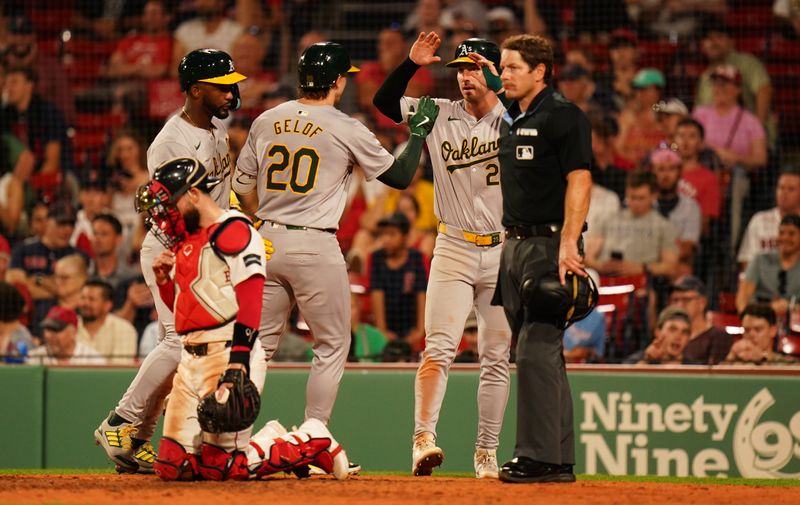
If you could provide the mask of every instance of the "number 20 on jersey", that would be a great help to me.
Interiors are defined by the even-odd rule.
[[[274,160],[267,168],[267,176],[266,187],[267,191],[282,192],[289,190],[294,193],[302,195],[308,194],[315,186],[320,158],[316,150],[310,147],[302,146],[292,152],[285,144],[273,144],[267,151],[267,157]]]

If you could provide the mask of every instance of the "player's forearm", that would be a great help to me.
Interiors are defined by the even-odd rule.
[[[373,105],[382,113],[397,123],[401,123],[403,119],[400,104],[402,98],[410,81],[416,72],[420,67],[407,57],[402,63],[389,74],[384,82],[376,92],[373,98]]]
[[[236,321],[253,328],[258,328],[261,318],[263,295],[263,290],[265,279],[263,275],[252,275],[252,276],[236,285],[235,292],[238,305],[240,309],[237,313]]]
[[[170,310],[170,311],[174,312],[175,290],[173,281],[170,279],[160,284],[158,284],[159,294],[161,298],[164,303]]]
[[[424,142],[424,138],[411,134],[404,150],[396,159],[390,168],[378,177],[379,181],[395,189],[406,189],[410,184],[418,166]]]
[[[582,232],[588,211],[592,184],[591,173],[587,170],[577,170],[570,173],[567,177],[567,188],[565,198],[565,216],[561,236],[561,240],[576,241],[579,239]]]
[[[250,352],[258,335],[258,328],[260,323],[264,283],[265,279],[263,275],[253,275],[238,284],[234,288],[239,309],[234,326],[229,363],[237,363],[247,367],[249,363]]]

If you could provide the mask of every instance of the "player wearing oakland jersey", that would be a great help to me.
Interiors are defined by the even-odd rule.
[[[229,208],[231,170],[228,134],[221,121],[237,108],[240,102],[237,84],[246,77],[236,72],[230,56],[223,52],[212,49],[199,49],[186,55],[179,66],[179,80],[186,97],[185,103],[180,112],[168,120],[147,151],[147,163],[151,178],[157,167],[170,160],[181,157],[195,158],[208,168],[210,175],[222,181],[211,190],[211,197],[223,208]],[[95,431],[95,439],[119,470],[134,472],[152,472],[152,461],[154,454],[148,440],[152,437],[163,400],[170,388],[171,380],[180,360],[180,342],[174,330],[174,316],[159,295],[152,267],[153,261],[164,249],[151,232],[147,233],[140,254],[143,276],[152,293],[162,331],[159,343],[143,362],[136,376],[117,406]]]
[[[410,184],[418,162],[424,139],[433,125],[438,109],[429,98],[421,100],[416,115],[408,121],[412,135],[407,147],[396,159],[382,147],[375,136],[360,123],[335,108],[345,89],[348,73],[357,71],[342,45],[326,42],[312,45],[304,51],[298,63],[299,99],[282,104],[261,114],[254,122],[237,162],[233,184],[245,207],[265,222],[259,231],[275,245],[277,253],[272,256],[265,284],[260,336],[268,358],[274,353],[293,304],[297,304],[314,337],[314,357],[307,386],[305,417],[328,421],[334,404],[347,356],[350,339],[350,291],[344,258],[334,234],[343,211],[354,163],[360,166],[368,180],[377,179],[395,188],[404,188]]]
[[[415,383],[415,428],[412,455],[412,471],[414,475],[428,475],[443,462],[444,453],[435,443],[437,422],[446,387],[448,371],[453,360],[469,313],[474,309],[477,315],[480,370],[478,397],[479,422],[474,464],[476,477],[498,477],[496,454],[509,387],[508,364],[511,334],[503,309],[491,305],[500,258],[502,199],[499,183],[498,142],[500,123],[505,109],[494,93],[488,89],[481,71],[468,55],[474,51],[499,63],[500,51],[494,43],[480,39],[468,39],[456,48],[455,59],[446,65],[457,68],[457,79],[463,99],[456,101],[435,99],[441,111],[427,142],[433,166],[435,195],[435,212],[440,221],[428,285],[425,314],[426,345]],[[421,33],[412,48],[408,59],[392,72],[376,94],[374,100],[376,108],[399,123],[417,106],[417,99],[402,96],[406,85],[419,67],[441,60],[435,54],[441,39],[434,33]]]

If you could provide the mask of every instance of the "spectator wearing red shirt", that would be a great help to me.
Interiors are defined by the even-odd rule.
[[[109,61],[108,76],[114,78],[158,79],[165,76],[168,70],[172,53],[172,35],[168,28],[172,16],[167,9],[164,0],[149,0],[143,7],[141,19],[141,30],[130,34],[122,38],[119,42]]]
[[[700,207],[703,217],[703,227],[707,232],[709,224],[709,220],[719,218],[721,209],[721,193],[720,182],[716,174],[700,162],[699,156],[704,147],[704,128],[700,123],[691,118],[684,118],[678,124],[675,137],[677,151],[681,159],[682,177],[679,186],[680,193],[696,200]]]
[[[403,140],[407,133],[405,126],[397,125],[390,119],[377,111],[372,102],[375,93],[378,88],[386,79],[390,71],[399,66],[409,53],[402,30],[392,28],[385,28],[379,33],[377,51],[379,60],[364,63],[356,77],[356,82],[358,86],[358,98],[360,107],[371,112],[377,130],[394,134],[396,142]],[[430,94],[433,90],[434,80],[429,70],[425,68],[420,68],[411,80],[406,91],[406,96],[417,97]]]

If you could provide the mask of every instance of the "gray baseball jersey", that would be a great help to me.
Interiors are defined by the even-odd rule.
[[[171,380],[180,360],[181,344],[174,328],[174,315],[161,299],[152,269],[153,260],[164,250],[162,244],[149,232],[144,239],[140,253],[140,259],[143,276],[152,294],[162,331],[159,343],[144,360],[131,384],[115,409],[117,414],[139,426],[138,438],[149,439],[154,432],[164,398],[170,390]],[[212,117],[212,131],[204,130],[191,125],[177,114],[169,118],[148,149],[147,154],[147,165],[151,177],[158,166],[169,160],[180,157],[190,157],[198,159],[214,176],[221,178],[223,182],[212,190],[211,195],[221,207],[226,209],[230,206],[231,163],[227,130],[219,119]]]
[[[368,180],[373,180],[389,168],[394,161],[393,156],[382,147],[374,134],[360,123],[332,106],[307,106],[295,101],[290,101],[262,113],[253,124],[237,162],[235,177],[255,178],[259,200],[258,217],[282,224],[320,229],[338,229],[338,223],[346,203],[346,198],[354,164],[359,164]]]
[[[151,177],[158,166],[169,160],[180,157],[188,157],[198,159],[212,176],[222,179],[222,183],[214,187],[211,192],[211,196],[222,208],[227,209],[230,205],[231,173],[233,168],[231,164],[229,139],[227,131],[223,123],[215,117],[211,119],[212,129],[207,130],[193,126],[181,117],[180,113],[169,118],[148,149],[147,154],[147,166]]]
[[[463,230],[485,233],[501,230],[502,198],[499,182],[498,140],[501,119],[505,109],[500,102],[485,116],[478,120],[466,111],[463,100],[433,99],[440,108],[434,128],[426,140],[434,172],[435,212],[440,221]],[[403,117],[407,119],[416,109],[420,99],[403,97],[400,103]]]
[[[441,407],[446,390],[448,371],[463,333],[466,319],[471,311],[475,311],[478,324],[478,351],[481,370],[478,391],[478,407],[479,419],[476,447],[490,449],[497,447],[509,390],[509,354],[511,334],[503,309],[490,304],[496,285],[501,246],[480,247],[460,239],[439,233],[436,240],[428,284],[425,312],[426,345],[415,381],[415,436],[427,433],[435,435]],[[500,125],[505,108],[499,101],[489,113],[479,119],[468,113],[463,100],[434,99],[440,109],[434,128],[426,140],[433,168],[435,212],[440,221],[450,226],[477,233],[490,233],[502,230],[502,198],[498,157]],[[400,102],[402,115],[406,120],[417,108],[419,99],[403,97]]]

